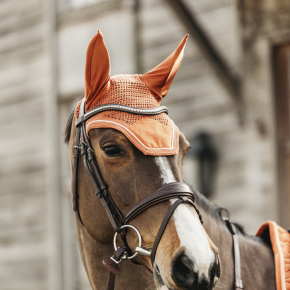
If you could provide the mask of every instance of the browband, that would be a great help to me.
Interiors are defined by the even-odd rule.
[[[161,113],[165,113],[168,114],[168,108],[164,106],[160,106],[156,108],[149,109],[145,109],[130,107],[125,105],[115,104],[111,103],[113,104],[109,104],[101,105],[88,111],[89,112],[85,113],[83,117],[80,116],[76,123],[77,128],[81,122],[86,121],[93,116],[99,113],[110,110],[119,111],[133,114],[144,115],[157,115]]]

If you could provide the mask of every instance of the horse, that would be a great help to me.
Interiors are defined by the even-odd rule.
[[[140,203],[149,198],[153,193],[160,197],[160,191],[175,184],[184,188],[182,177],[182,161],[189,147],[189,143],[181,132],[172,125],[171,130],[176,136],[173,151],[160,151],[148,148],[145,137],[143,141],[147,146],[142,147],[123,124],[118,124],[116,119],[113,126],[96,119],[90,123],[103,125],[89,128],[88,121],[91,117],[89,113],[100,108],[107,110],[107,103],[90,106],[96,96],[99,102],[105,98],[111,90],[113,97],[120,85],[120,78],[108,78],[108,55],[102,35],[99,31],[89,45],[86,62],[86,95],[68,120],[65,139],[68,143],[73,177],[72,182],[73,203],[78,240],[82,261],[93,290],[108,289],[115,283],[116,289],[168,289],[172,290],[183,289],[187,290],[235,289],[233,243],[232,234],[219,214],[217,208],[196,191],[183,190],[189,194],[177,196],[151,204],[143,203],[144,207],[140,212]],[[268,241],[262,238],[246,236],[240,229],[237,234],[240,246],[241,258],[241,270],[244,282],[244,289],[275,289],[275,274],[273,254]],[[146,75],[130,78],[130,82],[138,84],[138,89],[145,83],[145,90],[150,89],[159,102],[168,90],[181,61],[186,37],[170,57]],[[125,233],[116,220],[120,211],[125,217],[132,212],[132,208],[139,212],[128,223]],[[91,177],[98,175],[99,184],[104,181],[105,186],[97,192]],[[97,167],[90,176],[88,160],[96,159]],[[123,110],[127,115],[133,110],[122,105],[117,108],[115,104],[110,110]],[[110,275],[109,284],[107,288],[108,270],[116,273],[120,270],[115,282]],[[149,114],[151,109],[135,109],[141,114]],[[142,132],[147,132],[151,143],[150,135],[143,125],[138,141],[142,136]],[[111,203],[116,210],[108,214],[108,207]],[[133,263],[127,260],[135,248]],[[117,247],[123,243],[125,247],[119,256],[115,254],[123,247]],[[146,116],[138,123],[153,121]],[[80,158],[80,153],[84,158],[84,162],[74,162]],[[113,262],[103,262],[112,255]],[[152,260],[154,246],[156,253]],[[156,248],[156,235],[159,239]],[[82,135],[80,143],[74,141],[79,139]],[[135,126],[135,134],[139,133]],[[166,114],[162,111],[157,114]],[[156,127],[160,126],[155,122]]]

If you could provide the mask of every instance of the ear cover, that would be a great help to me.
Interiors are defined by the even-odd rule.
[[[146,84],[149,89],[154,95],[156,99],[160,102],[164,96],[168,93],[170,86],[179,68],[183,58],[184,50],[188,35],[186,35],[180,43],[175,51],[165,60],[160,64],[145,74],[139,76],[142,81]]]
[[[93,102],[94,103],[102,97],[108,91],[110,84],[110,64],[109,55],[103,39],[103,36],[99,29],[98,32],[91,41],[88,47],[86,56],[85,79],[85,88],[86,108],[87,111],[91,106]]]

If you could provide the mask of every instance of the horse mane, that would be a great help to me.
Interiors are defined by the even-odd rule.
[[[208,211],[211,215],[223,225],[225,225],[225,223],[224,221],[218,212],[219,212],[220,207],[208,200],[205,196],[198,192],[197,194],[198,196],[199,201],[202,205],[202,207]],[[245,232],[244,227],[240,224],[236,222],[232,222],[236,227],[238,231],[238,234],[252,238],[256,238],[253,236],[249,235]],[[193,189],[194,193],[195,192],[197,191]],[[192,188],[191,185],[190,187]]]
[[[67,145],[68,143],[70,138],[72,123],[74,115],[74,110],[73,110],[69,117],[65,127],[64,137],[64,141]]]

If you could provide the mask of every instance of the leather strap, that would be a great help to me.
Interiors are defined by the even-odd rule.
[[[235,268],[235,290],[242,290],[243,288],[243,284],[241,276],[241,263],[240,256],[239,243],[237,233],[236,226],[227,219],[225,219],[226,224],[232,235],[233,241],[234,260]]]
[[[178,200],[174,202],[166,214],[160,227],[156,237],[155,240],[151,253],[151,259],[152,267],[153,267],[155,259],[157,248],[162,237],[166,227],[173,213],[179,204],[183,203],[183,199],[178,199]]]
[[[165,185],[155,192],[144,199],[131,209],[126,215],[124,219],[124,223],[127,224],[134,218],[142,212],[148,208],[154,205],[164,201],[167,200],[174,198],[178,198],[180,196],[184,196],[192,200],[192,204],[194,201],[194,195],[191,189],[187,184],[179,182],[173,182]]]
[[[80,135],[81,131],[78,127],[76,137],[76,143],[73,150],[73,165],[72,184],[72,199],[73,209],[75,212],[77,208],[78,198],[78,173],[79,155],[79,151]]]
[[[105,259],[104,258],[103,263],[110,271],[109,279],[108,281],[108,285],[107,289],[110,290],[114,290],[115,280],[115,275],[119,273],[121,271],[119,270],[118,269],[118,265],[121,261],[122,255],[125,253],[126,249],[122,247],[119,247],[112,257],[114,259]]]
[[[83,160],[85,168],[88,174],[92,184],[94,188],[95,194],[99,197],[102,204],[106,212],[114,230],[119,233],[121,232],[120,227],[122,224],[123,216],[111,197],[108,191],[95,158],[94,159],[94,154],[89,140],[86,133],[85,123],[81,122],[78,128],[80,128],[81,132],[81,140],[80,144],[81,150],[81,155],[83,156]],[[82,120],[85,112],[85,101],[83,100],[80,107],[79,115]]]

